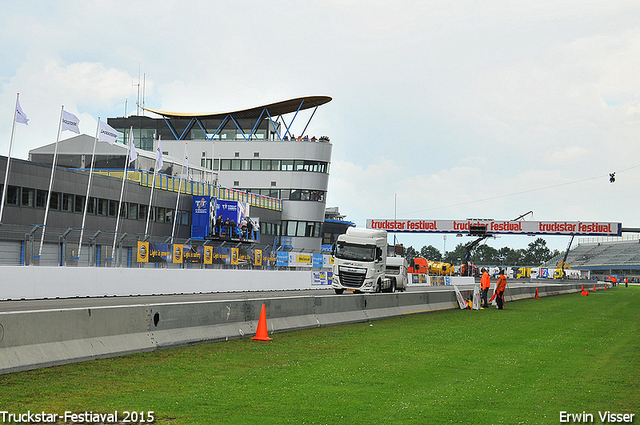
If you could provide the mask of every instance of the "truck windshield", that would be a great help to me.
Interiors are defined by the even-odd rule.
[[[335,256],[338,258],[350,260],[367,262],[371,262],[375,260],[375,253],[376,251],[375,246],[369,245],[355,245],[347,243],[342,242],[338,242],[336,248]]]

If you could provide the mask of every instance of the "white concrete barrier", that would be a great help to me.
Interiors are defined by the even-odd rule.
[[[0,299],[5,300],[87,297],[203,293],[247,291],[298,290],[302,289],[327,288],[328,284],[316,284],[319,280],[314,277],[314,271],[235,270],[227,269],[100,268],[92,267],[41,267],[9,266],[0,268],[2,275],[0,282]]]

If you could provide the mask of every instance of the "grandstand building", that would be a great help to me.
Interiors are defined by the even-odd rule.
[[[579,241],[578,245],[569,251],[566,262],[570,268],[581,270],[589,270],[592,278],[596,277],[600,280],[604,280],[608,275],[618,275],[618,277],[627,277],[636,282],[640,281],[640,239],[627,239],[617,238],[613,240],[605,238],[598,240],[592,238],[585,241]],[[551,260],[546,265],[554,267],[556,263],[562,260],[563,254]]]
[[[307,128],[318,107],[330,101],[330,97],[314,96],[288,100],[244,110],[221,113],[177,113],[144,108],[159,118],[135,116],[108,119],[108,124],[123,133],[122,142],[128,140],[130,128],[133,128],[136,147],[149,151],[157,149],[159,137],[163,153],[174,158],[184,158],[186,150],[190,163],[209,171],[215,185],[247,193],[282,199],[281,221],[261,226],[261,232],[265,235],[278,239],[278,244],[286,248],[320,252],[332,149],[329,138],[322,135],[308,135]],[[299,112],[312,108],[313,113],[296,137],[293,126]],[[283,117],[292,115],[291,121],[287,123]],[[180,173],[179,169],[172,169],[172,173]]]

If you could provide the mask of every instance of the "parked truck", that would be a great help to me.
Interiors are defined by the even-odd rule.
[[[337,294],[342,294],[345,290],[357,292],[392,292],[406,289],[407,275],[407,264],[405,259],[401,257],[387,257],[387,234],[386,230],[362,229],[350,227],[345,233],[339,236],[333,250],[334,263],[332,287]]]

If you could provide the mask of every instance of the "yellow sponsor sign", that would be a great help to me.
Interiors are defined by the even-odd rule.
[[[182,263],[183,261],[183,245],[181,244],[175,244],[173,245],[172,254],[173,252],[172,261],[174,263]]]
[[[149,243],[147,242],[138,241],[137,252],[137,262],[141,262],[145,263],[148,262],[149,254]]]
[[[204,246],[204,264],[212,264],[213,256],[213,247],[211,246]]]
[[[230,248],[231,258],[230,264],[233,265],[238,265],[239,255],[239,249],[237,248]]]
[[[262,266],[262,250],[255,249],[257,250],[254,251],[255,259],[255,266]]]
[[[312,262],[312,256],[310,255],[299,254],[298,256],[297,254],[297,261],[298,263],[307,264],[311,264]]]

